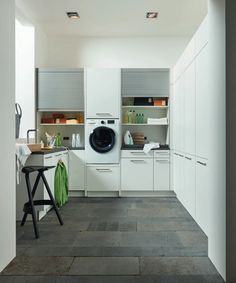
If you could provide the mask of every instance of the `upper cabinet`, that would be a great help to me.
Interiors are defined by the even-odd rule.
[[[38,105],[38,110],[74,110],[76,111],[84,109],[84,74],[83,69],[43,69],[37,69],[37,83]]]
[[[85,71],[85,79],[86,111],[86,118],[120,118],[120,108],[121,94],[120,90],[121,78],[120,69],[116,68],[116,69],[111,68],[103,69],[97,69],[87,68]]]
[[[145,69],[140,68],[138,69],[131,68],[127,69],[121,69],[121,92],[122,96],[127,97],[169,97],[170,79],[169,69],[149,69],[145,68]]]

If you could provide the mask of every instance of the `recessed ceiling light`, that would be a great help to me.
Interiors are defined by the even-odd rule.
[[[78,12],[66,12],[67,15],[69,19],[79,19],[80,18]]]
[[[157,18],[158,14],[158,12],[147,12],[146,14],[146,18],[149,19],[153,19]]]

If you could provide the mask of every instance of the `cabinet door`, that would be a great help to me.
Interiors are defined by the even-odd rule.
[[[86,177],[86,181],[87,191],[119,191],[120,169],[118,166],[87,166],[86,168],[87,172]]]
[[[169,190],[170,182],[170,163],[169,159],[165,159],[161,158],[163,159],[154,159],[154,190]]]
[[[151,69],[145,68],[147,69],[138,68],[140,69],[135,69],[123,69],[121,74],[122,78],[121,82],[122,86],[122,96],[130,97],[131,96],[136,97],[140,96],[141,97],[168,97],[170,92],[169,88],[170,82],[170,78],[169,69],[154,69],[156,68]]]
[[[54,197],[54,180],[55,168],[53,168],[49,170],[44,172],[46,179],[53,195]],[[51,155],[45,155],[44,158],[44,166],[53,166],[55,165],[54,161],[53,154],[49,154]],[[46,189],[44,186],[44,199],[46,200],[50,199]],[[45,205],[44,208],[44,210],[48,210],[50,207],[49,205]]]
[[[120,88],[121,79],[120,76],[120,69],[87,69],[86,72],[86,114],[87,118],[120,118],[120,95],[121,97]]]
[[[184,188],[183,189],[184,183],[184,171],[183,167],[184,165],[183,160],[184,162],[184,156],[181,154],[175,152],[173,161],[174,163],[173,173],[174,179],[174,190],[179,200],[182,202],[183,198],[183,194]]]
[[[130,159],[128,158],[122,158],[121,163],[121,190],[132,190],[136,191],[141,190],[146,190],[153,191],[153,159],[151,158],[139,158],[141,159],[135,158]]]
[[[184,109],[185,113],[184,117],[185,133],[184,132],[185,145],[184,152],[195,155],[195,131],[196,127],[195,122],[196,124],[195,111],[195,62],[192,62],[192,63],[186,70],[184,74],[185,85],[184,92]]]
[[[195,207],[196,199],[196,193],[195,174],[195,159],[194,157],[189,155],[185,155],[184,162],[184,171],[183,169],[184,175],[183,194],[182,203],[193,218],[195,218],[196,206]]]
[[[204,232],[208,235],[208,228],[207,230],[208,224],[208,219],[209,215],[208,211],[209,203],[208,180],[208,164],[206,159],[196,158],[196,221]]]
[[[84,79],[83,70],[53,70],[39,69],[38,74],[38,109],[43,110],[51,109],[54,110],[80,110],[84,109]]]
[[[85,189],[84,183],[85,173],[85,151],[83,150],[71,150],[69,153],[69,190],[77,191],[79,190],[80,191]]]
[[[209,96],[208,77],[209,73],[208,64],[208,46],[206,46],[196,58],[196,155],[203,158],[209,158],[208,154],[210,146],[208,136],[210,132],[210,126],[209,121],[211,120],[209,108],[211,104]]]

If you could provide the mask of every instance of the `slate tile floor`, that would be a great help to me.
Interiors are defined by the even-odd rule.
[[[168,198],[71,198],[68,204],[60,210],[65,223],[64,227],[59,225],[53,211],[49,212],[47,216],[39,222],[40,239],[34,239],[32,224],[28,222],[23,228],[17,222],[17,256],[0,275],[0,283],[33,283],[46,282],[79,283],[101,282],[124,283],[222,283],[224,282],[207,256],[207,238],[178,200],[173,197]]]

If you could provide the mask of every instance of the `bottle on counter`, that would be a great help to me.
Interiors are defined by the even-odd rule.
[[[144,114],[142,112],[141,117],[141,123],[144,123]]]
[[[130,112],[126,111],[124,117],[124,122],[126,125],[129,121],[129,113]]]
[[[57,133],[56,138],[56,147],[61,147],[62,143],[61,138],[61,134],[59,133]]]
[[[136,123],[136,117],[135,110],[133,110],[132,113],[132,123]]]
[[[132,110],[130,110],[128,114],[128,123],[132,123]]]
[[[77,147],[77,148],[81,146],[81,141],[79,132],[78,134],[77,132],[76,136],[75,140],[76,139],[75,143],[75,147]]]
[[[72,148],[75,148],[76,146],[76,137],[74,132],[72,135]]]

